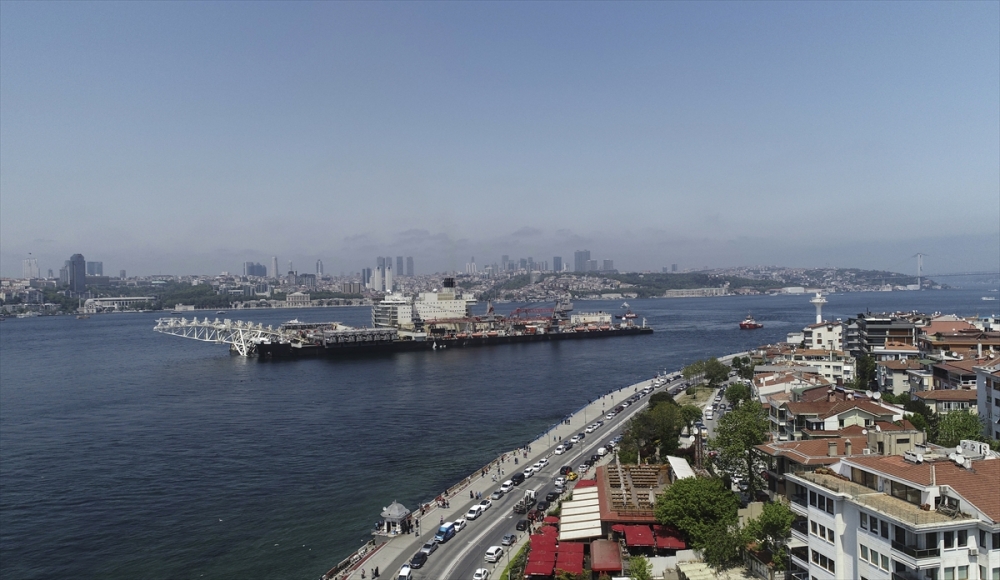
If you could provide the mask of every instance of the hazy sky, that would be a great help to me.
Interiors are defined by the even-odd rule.
[[[584,248],[626,270],[741,265],[852,266],[915,271],[914,253],[926,252],[925,272],[1000,269],[1000,2],[570,3],[126,2],[118,3],[0,2],[0,274],[18,276],[29,252],[38,257],[43,274],[77,252],[105,264],[105,274],[240,272],[243,260],[294,262],[301,272],[323,259],[328,273],[359,270],[380,255],[414,255],[420,272],[461,267],[473,254],[481,265],[505,255],[546,260]]]

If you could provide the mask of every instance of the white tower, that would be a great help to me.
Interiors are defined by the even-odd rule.
[[[817,292],[815,296],[810,301],[811,304],[815,305],[816,309],[816,324],[820,324],[823,322],[822,313],[821,313],[823,304],[827,303],[827,301],[820,292]]]

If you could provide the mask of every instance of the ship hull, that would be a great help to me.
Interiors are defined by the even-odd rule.
[[[453,336],[437,338],[430,337],[426,340],[419,341],[409,340],[395,340],[390,342],[337,344],[321,345],[316,344],[296,345],[285,343],[265,343],[256,345],[257,355],[262,358],[293,358],[309,356],[323,356],[334,357],[430,350],[446,350],[452,348],[466,348],[521,343],[592,339],[645,335],[652,334],[653,328],[631,327],[625,328],[593,331],[506,335],[458,338]]]

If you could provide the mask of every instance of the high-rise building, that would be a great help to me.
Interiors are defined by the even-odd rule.
[[[470,262],[466,264],[466,274],[477,274],[477,267],[475,261],[474,256],[470,258]]]
[[[387,260],[386,270],[385,277],[385,292],[390,293],[393,291],[393,287],[394,283],[393,278],[392,260]]]
[[[362,279],[361,283],[363,287],[369,288],[372,280],[373,272],[371,268],[363,268],[360,273]]]
[[[405,271],[404,268],[404,260],[403,256],[396,256],[395,276],[403,276]]]
[[[598,271],[598,264],[597,260],[592,259],[586,261],[585,266],[585,270],[583,271],[589,272]]]
[[[414,276],[414,266],[413,257],[406,257],[406,274],[409,278]]]
[[[69,281],[69,290],[73,293],[78,294],[82,294],[86,292],[86,279],[87,265],[84,256],[80,254],[73,254],[69,261]]]
[[[316,276],[321,278],[324,274],[324,269],[322,260],[318,259],[316,263]]]
[[[23,261],[23,270],[22,274],[23,278],[39,278],[40,276],[39,268],[37,259],[33,258],[28,258]]]
[[[671,265],[671,271],[672,273],[676,273],[678,270],[678,265],[675,263]]]
[[[280,277],[280,271],[278,267],[278,260],[276,256],[272,256],[271,265],[271,272],[274,277]]]
[[[590,259],[590,250],[580,250],[574,252],[574,272],[582,273],[587,271],[587,263]]]
[[[59,282],[60,286],[69,286],[69,279],[70,261],[66,260],[63,267],[59,271]]]
[[[613,260],[610,260],[607,259],[603,260],[602,268],[600,268],[604,271],[610,271],[614,270],[613,264]]]
[[[266,277],[267,273],[266,267],[260,263],[250,262],[244,262],[244,276],[251,277]]]
[[[562,258],[558,256],[553,258],[553,271],[559,273],[557,272],[561,272],[563,267],[562,262]]]
[[[509,255],[502,255],[501,264],[501,269],[506,272],[509,268]]]
[[[103,276],[103,262],[94,261],[92,262],[86,262],[86,275],[93,276]]]
[[[120,274],[119,278],[122,280],[125,280],[126,278],[126,270],[122,269],[121,271],[120,269]]]
[[[47,274],[47,278],[49,279],[53,279],[54,277],[54,273],[52,269],[48,269]]]

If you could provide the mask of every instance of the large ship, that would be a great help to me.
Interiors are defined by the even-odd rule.
[[[290,321],[275,329],[257,324],[231,321],[166,318],[157,321],[156,331],[210,342],[230,344],[231,350],[245,356],[275,357],[328,356],[485,346],[501,344],[643,335],[652,333],[653,329],[630,318],[615,325],[612,315],[604,312],[570,314],[572,303],[561,301],[551,308],[518,308],[506,316],[497,314],[490,303],[483,315],[472,315],[471,308],[474,301],[455,292],[453,280],[447,280],[442,291],[421,294],[414,299],[398,294],[388,294],[372,307],[372,328],[355,328],[336,323],[308,323]]]
[[[763,328],[763,324],[759,323],[753,318],[752,314],[748,314],[747,317],[738,325],[742,329],[758,329]]]

